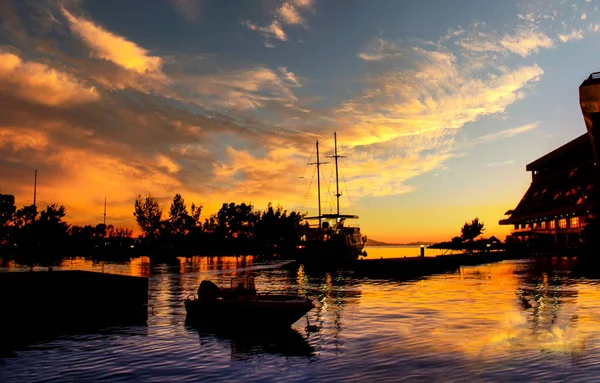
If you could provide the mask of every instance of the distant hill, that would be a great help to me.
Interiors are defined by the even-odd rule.
[[[435,242],[412,242],[404,244],[393,243],[389,243],[373,240],[369,238],[368,237],[366,244],[366,246],[383,246],[404,245],[410,245],[414,246],[419,245],[430,245],[434,243]]]
[[[374,240],[368,238],[366,244],[366,246],[380,246],[397,245],[395,244],[387,243]]]

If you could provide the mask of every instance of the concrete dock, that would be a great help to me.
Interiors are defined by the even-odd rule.
[[[83,329],[89,329],[127,322],[145,323],[147,316],[148,290],[148,278],[83,271],[32,271],[30,272],[10,272],[0,273],[0,303],[2,315],[0,315],[0,328],[11,329],[0,334],[0,344],[14,344],[30,338],[35,338]]]
[[[440,273],[451,272],[457,270],[462,266],[470,266],[501,261],[507,259],[513,259],[521,257],[521,255],[511,254],[504,252],[491,252],[471,255],[454,255],[430,257],[413,257],[370,259],[361,259],[354,263],[351,268],[355,275],[365,277],[376,277],[398,279],[407,279],[420,277]]]

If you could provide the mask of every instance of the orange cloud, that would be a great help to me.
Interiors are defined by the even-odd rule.
[[[100,96],[99,92],[93,87],[87,86],[80,80],[69,74],[54,69],[45,64],[32,61],[24,61],[18,56],[12,53],[0,52],[0,90],[8,91],[19,97],[35,103],[53,106],[68,104],[86,103],[98,100]]]
[[[45,132],[9,127],[0,127],[0,148],[5,147],[10,147],[13,151],[17,152],[27,148],[37,150],[43,150],[47,148],[50,142],[48,136]]]
[[[108,31],[90,21],[80,18],[74,16],[62,7],[62,12],[67,19],[72,30],[81,37],[91,51],[93,56],[110,61],[123,68],[134,71],[141,74],[147,74],[162,77],[161,69],[162,63],[162,58],[155,56],[149,56],[147,50],[124,38]]]

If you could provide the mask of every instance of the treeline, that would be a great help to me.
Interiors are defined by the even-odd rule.
[[[280,206],[274,207],[269,203],[265,210],[255,210],[251,204],[224,203],[218,212],[201,221],[200,217],[202,206],[192,205],[189,211],[182,196],[176,194],[166,215],[159,203],[151,194],[145,197],[139,196],[135,201],[133,214],[142,233],[137,239],[132,238],[133,230],[104,224],[80,226],[70,224],[65,221],[66,207],[53,204],[40,211],[33,204],[16,209],[14,195],[0,194],[0,256],[7,255],[35,254],[41,258],[94,254],[101,253],[105,256],[134,255],[260,255],[291,254],[296,248],[306,228],[302,221],[303,215],[294,211],[289,213]]]
[[[0,194],[0,255],[37,254],[40,258],[57,257],[78,253],[84,255],[89,251],[130,249],[133,244],[132,229],[103,224],[80,226],[68,224],[64,219],[66,212],[65,207],[54,204],[46,206],[44,210],[39,211],[36,205],[29,205],[16,209],[14,195]]]
[[[167,215],[163,219],[163,211],[157,200],[151,195],[144,197],[138,196],[134,205],[134,216],[138,225],[142,232],[143,244],[148,248],[165,250],[170,249],[176,253],[232,255],[286,255],[294,252],[307,227],[302,222],[303,214],[293,211],[289,213],[280,206],[274,207],[269,203],[265,210],[255,210],[252,204],[223,203],[219,211],[202,222],[200,218],[202,206],[191,205],[189,212],[181,194],[175,194]]]

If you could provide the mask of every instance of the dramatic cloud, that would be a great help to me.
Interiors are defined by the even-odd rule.
[[[91,51],[93,56],[110,61],[123,68],[134,71],[141,74],[161,75],[162,58],[148,55],[148,51],[132,42],[120,36],[116,35],[85,19],[76,17],[69,13],[66,9],[62,8],[62,12],[67,19],[71,28],[86,44]]]
[[[595,30],[593,25],[544,30],[538,13],[524,12],[516,27],[498,31],[480,23],[452,31],[435,41],[377,38],[346,53],[360,64],[336,78],[338,67],[325,69],[319,78],[300,61],[272,51],[249,58],[202,52],[174,52],[159,56],[151,46],[143,48],[129,38],[105,29],[75,6],[73,2],[67,11],[52,3],[54,12],[40,12],[51,26],[41,37],[29,37],[24,29],[10,36],[11,45],[0,56],[0,187],[25,202],[31,195],[31,170],[40,170],[39,194],[41,201],[65,203],[73,223],[92,223],[100,220],[104,198],[108,197],[110,217],[133,228],[132,203],[137,194],[154,193],[166,208],[174,193],[181,192],[188,201],[204,205],[206,214],[215,212],[221,203],[245,199],[260,208],[268,202],[281,203],[287,208],[297,208],[314,169],[306,166],[317,138],[323,157],[333,155],[332,131],[338,132],[340,154],[345,156],[340,171],[344,199],[410,193],[417,188],[406,181],[429,172],[445,169],[450,158],[463,154],[460,129],[484,118],[506,117],[512,105],[525,98],[544,72],[532,56],[544,48],[554,48],[560,31]],[[295,40],[293,33],[304,32],[316,5],[310,0],[292,0],[266,4],[266,18],[260,22],[246,21],[244,26],[263,35],[267,46]],[[513,137],[536,128],[538,122],[469,140],[470,148],[493,140]],[[324,201],[332,201],[333,163],[322,167]],[[171,1],[183,15],[197,15],[196,1]],[[310,208],[316,203],[304,195]],[[16,15],[26,15],[22,8]]]
[[[504,113],[508,107],[524,97],[523,89],[538,80],[544,71],[537,65],[514,67],[491,65],[485,58],[490,51],[516,53],[523,56],[532,52],[540,46],[550,44],[539,38],[533,45],[520,33],[493,39],[485,46],[483,35],[477,35],[479,40],[466,41],[475,34],[449,33],[437,43],[423,43],[419,46],[406,46],[401,48],[396,44],[380,39],[374,45],[370,52],[382,56],[365,58],[369,69],[361,95],[344,103],[337,111],[337,126],[352,126],[344,132],[345,142],[354,148],[350,157],[361,159],[351,163],[353,179],[349,183],[358,195],[375,195],[397,194],[413,190],[404,183],[416,176],[439,168],[461,148],[454,140],[456,130],[483,117]],[[536,127],[537,123],[497,134],[495,138],[509,137]],[[452,46],[457,37],[464,51],[454,53],[445,45]],[[368,158],[361,157],[360,153],[371,153]],[[487,72],[486,76],[479,75],[483,71]]]
[[[11,92],[17,96],[32,102],[52,106],[92,102],[101,98],[95,87],[87,86],[81,81],[73,76],[56,70],[44,64],[32,61],[24,61],[16,54],[0,52],[0,91]]]

